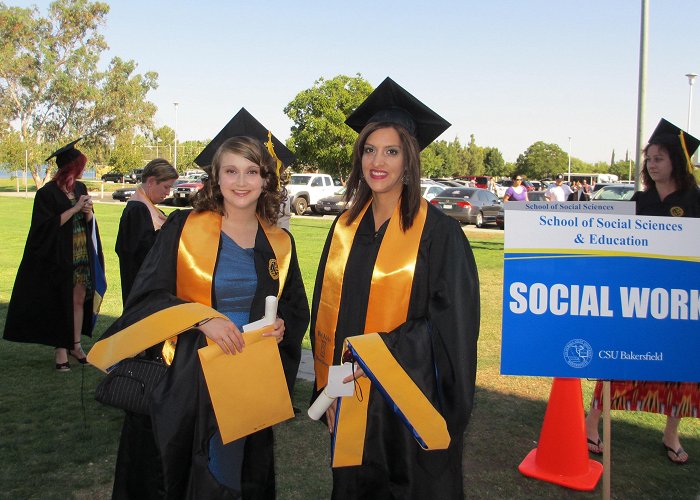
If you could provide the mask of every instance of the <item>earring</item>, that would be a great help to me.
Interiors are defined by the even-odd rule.
[[[404,185],[408,185],[409,184],[409,180],[406,172],[405,171],[402,177],[402,181]]]

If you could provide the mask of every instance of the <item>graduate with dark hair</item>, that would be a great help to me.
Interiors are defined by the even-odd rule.
[[[642,178],[645,190],[635,193],[631,200],[636,202],[636,215],[678,217],[700,217],[700,190],[693,175],[692,155],[700,145],[700,141],[663,118],[652,134],[644,151]],[[682,417],[700,417],[700,383],[692,382],[618,381],[612,381],[610,389],[611,395],[611,409],[641,411],[663,414],[667,416],[661,444],[667,457],[672,463],[682,465],[689,459],[687,452],[682,448],[679,437],[679,426]],[[597,381],[591,404],[591,409],[586,419],[588,447],[593,454],[602,454],[603,446],[597,429],[602,409],[602,383]]]
[[[91,336],[93,325],[93,301],[95,297],[95,277],[93,273],[93,259],[97,257],[103,270],[104,264],[99,233],[94,234],[97,248],[93,244],[93,213],[92,202],[85,185],[80,181],[88,159],[75,146],[79,139],[55,151],[46,161],[55,157],[58,170],[52,179],[36,192],[30,229],[8,309],[4,333],[5,340],[42,344],[55,347],[55,369],[59,372],[69,371],[68,354],[84,365],[86,357],[81,347],[81,335]]]
[[[471,414],[475,387],[477,343],[480,316],[478,275],[473,254],[460,224],[420,198],[420,151],[450,125],[388,77],[345,122],[360,133],[354,147],[352,170],[347,183],[346,200],[353,200],[352,206],[335,220],[322,253],[313,299],[311,328],[316,380],[314,399],[327,386],[329,367],[346,359],[355,362],[356,371],[344,381],[356,384],[355,395],[337,399],[326,413],[332,445],[333,486],[332,499],[388,499],[463,498],[462,473],[462,436]]]

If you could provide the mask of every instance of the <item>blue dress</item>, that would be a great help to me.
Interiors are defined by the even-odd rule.
[[[242,326],[250,322],[250,311],[257,285],[257,278],[254,262],[254,248],[241,248],[233,239],[222,232],[221,236],[222,246],[216,267],[214,282],[216,302],[215,306],[218,311],[226,315],[236,326],[240,330]],[[244,452],[245,438],[223,445],[220,433],[217,429],[209,444],[209,470],[219,483],[237,491],[241,491],[241,475]]]

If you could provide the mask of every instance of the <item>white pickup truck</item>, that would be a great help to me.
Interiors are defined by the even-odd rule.
[[[328,196],[332,196],[338,188],[342,185],[339,180],[334,180],[330,175],[310,173],[311,174],[291,174],[289,183],[285,186],[293,209],[297,215],[301,215],[309,208],[316,212],[315,206],[320,199]]]

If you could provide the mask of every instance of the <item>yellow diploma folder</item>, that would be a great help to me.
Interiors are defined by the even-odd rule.
[[[244,333],[245,345],[243,352],[234,355],[226,354],[215,344],[199,349],[199,355],[216,418],[224,445],[228,443],[293,417],[294,414],[275,337],[263,337],[262,333],[271,331],[271,327],[265,327],[258,330]]]

